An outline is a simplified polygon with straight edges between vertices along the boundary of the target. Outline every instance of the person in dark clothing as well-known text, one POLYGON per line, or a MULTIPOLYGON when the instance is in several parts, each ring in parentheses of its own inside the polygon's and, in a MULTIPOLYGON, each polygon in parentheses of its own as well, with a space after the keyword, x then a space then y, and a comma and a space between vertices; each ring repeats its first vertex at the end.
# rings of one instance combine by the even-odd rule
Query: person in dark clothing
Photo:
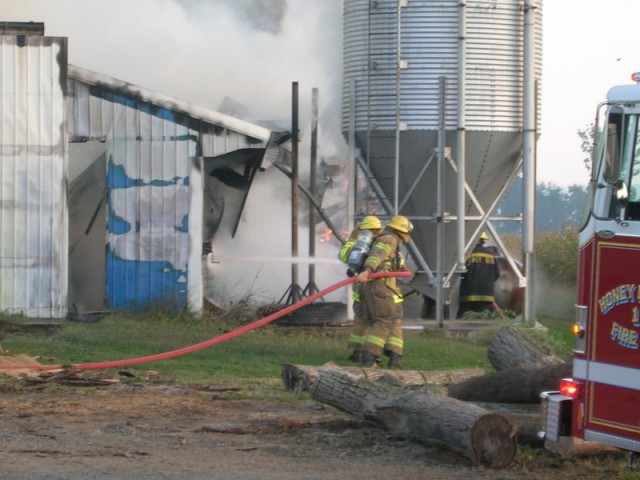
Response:
POLYGON ((495 282, 499 276, 499 270, 496 261, 493 249, 485 245, 489 235, 482 231, 478 243, 474 248, 466 263, 466 271, 461 277, 458 317, 462 317, 465 312, 472 312, 495 311, 495 306, 494 290, 495 282))

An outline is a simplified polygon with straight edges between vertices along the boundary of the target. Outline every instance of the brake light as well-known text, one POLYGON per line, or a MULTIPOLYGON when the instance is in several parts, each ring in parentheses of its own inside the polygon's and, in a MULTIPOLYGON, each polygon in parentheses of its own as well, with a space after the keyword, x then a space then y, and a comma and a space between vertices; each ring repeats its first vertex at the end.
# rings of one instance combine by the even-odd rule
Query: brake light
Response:
POLYGON ((640 83, 640 72, 635 72, 631 75, 631 79, 637 83, 640 83))
POLYGON ((563 379, 560 383, 559 390, 561 394, 574 399, 578 397, 579 393, 579 384, 571 379, 563 379))

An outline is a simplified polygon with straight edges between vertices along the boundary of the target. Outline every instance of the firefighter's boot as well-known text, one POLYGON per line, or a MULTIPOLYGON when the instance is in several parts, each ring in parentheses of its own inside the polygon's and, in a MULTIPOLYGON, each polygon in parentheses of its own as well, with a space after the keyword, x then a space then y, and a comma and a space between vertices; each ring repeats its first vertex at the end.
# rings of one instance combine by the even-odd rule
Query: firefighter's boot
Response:
POLYGON ((372 368, 376 365, 376 361, 377 357, 370 352, 366 351, 362 351, 361 354, 361 358, 360 365, 363 367, 368 368, 372 368))
POLYGON ((404 368, 402 362, 402 357, 401 355, 394 352, 390 352, 389 356, 388 365, 388 369, 392 369, 401 370, 404 368))
POLYGON ((362 354, 363 352, 360 350, 354 350, 348 358, 351 362, 353 362, 357 364, 361 364, 362 354))

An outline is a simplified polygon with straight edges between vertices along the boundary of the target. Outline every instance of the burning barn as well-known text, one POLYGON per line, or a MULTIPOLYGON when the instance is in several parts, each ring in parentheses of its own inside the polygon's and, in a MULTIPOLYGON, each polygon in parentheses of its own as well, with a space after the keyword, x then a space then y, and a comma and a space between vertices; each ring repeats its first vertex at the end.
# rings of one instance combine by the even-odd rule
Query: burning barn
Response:
POLYGON ((2 71, 0 159, 0 310, 36 318, 56 318, 115 308, 144 308, 159 305, 201 310, 203 302, 203 256, 224 215, 236 227, 255 175, 286 154, 281 145, 284 134, 162 95, 67 63, 67 37, 46 37, 43 23, 3 23, 0 32, 2 71), (224 202, 230 194, 234 202, 224 202))

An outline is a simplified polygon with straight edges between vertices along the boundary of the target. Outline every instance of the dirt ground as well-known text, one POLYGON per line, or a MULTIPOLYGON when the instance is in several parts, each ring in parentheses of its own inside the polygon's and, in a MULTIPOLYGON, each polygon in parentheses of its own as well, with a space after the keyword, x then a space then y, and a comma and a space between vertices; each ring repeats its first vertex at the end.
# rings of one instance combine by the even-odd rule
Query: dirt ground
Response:
POLYGON ((478 479, 539 479, 610 478, 610 474, 585 476, 561 460, 550 456, 543 462, 532 463, 518 458, 508 469, 496 471, 474 466, 465 459, 441 448, 427 446, 391 436, 382 428, 308 399, 286 400, 230 400, 214 388, 206 390, 189 388, 168 384, 116 383, 108 386, 90 387, 28 387, 0 393, 0 479, 58 480, 121 479, 135 480, 164 479, 229 479, 240 480, 333 479, 350 480, 403 479, 461 480, 478 479))

